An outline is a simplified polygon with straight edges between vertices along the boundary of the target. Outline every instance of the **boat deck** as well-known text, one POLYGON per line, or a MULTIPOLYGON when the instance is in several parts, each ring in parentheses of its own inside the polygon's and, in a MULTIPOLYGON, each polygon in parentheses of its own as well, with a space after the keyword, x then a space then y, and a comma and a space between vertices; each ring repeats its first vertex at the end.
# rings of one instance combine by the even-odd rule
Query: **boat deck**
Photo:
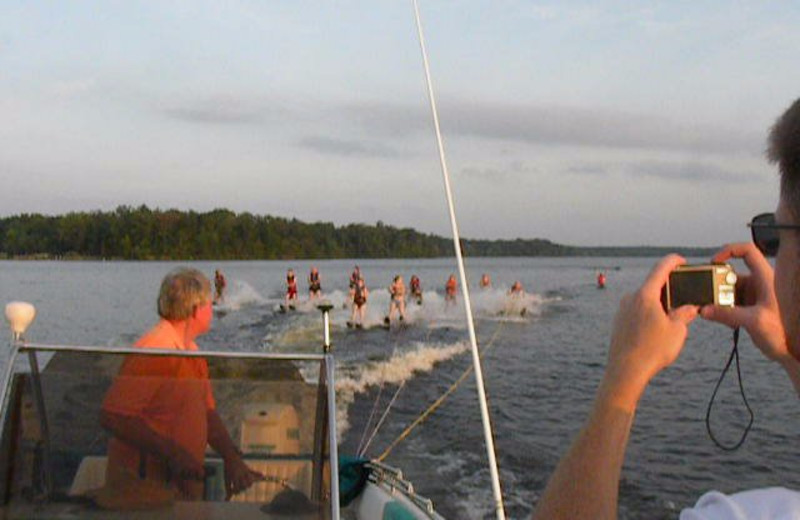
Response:
MULTIPOLYGON (((288 516, 262 512, 263 504, 227 502, 176 502, 173 506, 154 510, 128 511, 112 511, 101 509, 89 504, 68 504, 62 503, 19 506, 11 508, 0 508, 0 517, 4 520, 20 519, 41 520, 73 520, 77 518, 88 520, 96 519, 117 520, 165 520, 169 519, 186 520, 212 520, 216 519, 255 520, 285 520, 288 516)), ((301 520, 324 519, 330 518, 329 514, 322 515, 316 513, 307 515, 291 515, 291 517, 301 520)))

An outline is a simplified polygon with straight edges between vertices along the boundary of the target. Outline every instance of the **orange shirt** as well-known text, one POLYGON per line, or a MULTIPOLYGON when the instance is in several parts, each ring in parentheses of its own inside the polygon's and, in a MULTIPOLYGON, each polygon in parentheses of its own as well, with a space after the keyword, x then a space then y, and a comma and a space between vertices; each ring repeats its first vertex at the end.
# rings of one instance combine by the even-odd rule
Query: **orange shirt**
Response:
MULTIPOLYGON (((139 417, 154 431, 162 436, 173 440, 202 463, 207 443, 207 412, 215 408, 206 360, 199 358, 178 358, 146 355, 127 357, 104 400, 102 409, 116 414, 139 417)), ((134 345, 144 349, 153 348, 197 351, 197 346, 193 341, 186 344, 169 321, 162 320, 134 345)), ((141 456, 140 449, 112 436, 108 446, 108 468, 123 466, 138 474, 141 456)), ((162 480, 166 478, 166 467, 163 461, 154 456, 147 456, 146 477, 162 480)))

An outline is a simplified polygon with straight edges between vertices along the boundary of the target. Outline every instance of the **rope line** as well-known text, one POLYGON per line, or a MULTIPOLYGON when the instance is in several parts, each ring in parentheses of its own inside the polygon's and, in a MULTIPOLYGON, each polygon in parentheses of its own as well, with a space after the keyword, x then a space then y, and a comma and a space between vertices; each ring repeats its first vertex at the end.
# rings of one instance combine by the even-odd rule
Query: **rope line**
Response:
MULTIPOLYGON (((406 381, 403 381, 388 404, 387 408, 366 443, 366 447, 364 444, 368 431, 378 407, 383 389, 386 381, 385 374, 386 366, 384 365, 382 369, 382 377, 378 392, 370 414, 368 420, 365 425, 356 451, 357 457, 363 457, 372 441, 376 435, 391 407, 396 400, 406 381)), ((432 332, 432 325, 437 322, 431 320, 423 343, 427 344, 432 332)), ((397 352, 397 342, 395 342, 390 360, 392 360, 397 352)))
MULTIPOLYGON (((441 406, 444 402, 474 370, 474 365, 470 365, 464 371, 458 379, 416 419, 408 426, 404 430, 395 440, 391 442, 381 455, 376 458, 377 462, 382 462, 391 452, 395 447, 408 437, 413 430, 422 423, 437 409, 441 406)), ((480 352, 480 359, 491 349, 505 322, 501 321, 489 341, 480 352)))
POLYGON ((398 387, 373 431, 363 448, 358 455, 359 457, 363 457, 383 424, 396 400, 406 384, 405 379, 398 387))
MULTIPOLYGON (((384 364, 382 371, 382 378, 378 394, 374 403, 373 408, 364 429, 356 451, 357 457, 363 457, 372 441, 378 432, 389 411, 405 385, 406 381, 402 381, 389 403, 381 418, 370 436, 365 447, 364 441, 377 409, 382 391, 385 385, 385 372, 386 368, 384 364)), ((437 323, 435 320, 429 322, 427 332, 423 344, 428 343, 433 331, 433 325, 437 323)), ((395 343, 390 361, 397 351, 397 343, 395 343)))
MULTIPOLYGON (((366 451, 366 447, 363 451, 362 448, 366 439, 368 430, 377 411, 385 382, 385 375, 381 381, 376 398, 373 404, 372 410, 364 427, 356 452, 359 457, 366 451)), ((385 366, 383 371, 385 374, 385 366)))
MULTIPOLYGON (((385 386, 386 379, 385 375, 386 369, 386 363, 381 368, 381 380, 376 398, 367 422, 364 427, 360 441, 356 452, 359 457, 366 453, 367 447, 364 447, 365 438, 367 437, 367 433, 380 403, 382 392, 385 386)), ((390 362, 393 359, 397 352, 398 343, 395 339, 391 355, 389 358, 390 362)), ((396 393, 394 399, 396 398, 396 393)))

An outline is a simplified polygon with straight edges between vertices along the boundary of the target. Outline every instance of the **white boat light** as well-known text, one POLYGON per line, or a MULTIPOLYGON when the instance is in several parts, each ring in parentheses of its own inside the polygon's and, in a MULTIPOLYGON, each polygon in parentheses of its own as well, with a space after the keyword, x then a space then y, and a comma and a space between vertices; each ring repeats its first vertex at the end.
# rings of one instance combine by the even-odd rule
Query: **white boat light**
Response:
POLYGON ((7 304, 5 308, 5 315, 15 339, 21 337, 34 319, 36 314, 36 309, 31 303, 15 301, 7 304))

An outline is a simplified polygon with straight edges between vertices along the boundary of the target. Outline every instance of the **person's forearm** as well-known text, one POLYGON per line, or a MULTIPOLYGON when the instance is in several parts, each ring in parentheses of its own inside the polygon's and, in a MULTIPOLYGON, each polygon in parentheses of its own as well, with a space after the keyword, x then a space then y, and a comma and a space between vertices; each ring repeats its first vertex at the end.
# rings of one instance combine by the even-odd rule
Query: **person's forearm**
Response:
POLYGON ((208 444, 224 459, 234 456, 239 457, 239 451, 232 440, 227 430, 218 414, 214 409, 207 412, 208 435, 208 444))
POLYGON ((148 426, 140 417, 117 414, 111 412, 101 411, 101 425, 119 439, 127 443, 154 454, 158 455, 166 459, 170 458, 172 454, 173 444, 170 440, 161 436, 148 426))
POLYGON ((629 395, 617 388, 604 384, 600 389, 589 419, 556 469, 537 505, 533 518, 537 520, 590 518, 599 520, 617 518, 617 504, 620 473, 639 395, 634 391, 629 395))

